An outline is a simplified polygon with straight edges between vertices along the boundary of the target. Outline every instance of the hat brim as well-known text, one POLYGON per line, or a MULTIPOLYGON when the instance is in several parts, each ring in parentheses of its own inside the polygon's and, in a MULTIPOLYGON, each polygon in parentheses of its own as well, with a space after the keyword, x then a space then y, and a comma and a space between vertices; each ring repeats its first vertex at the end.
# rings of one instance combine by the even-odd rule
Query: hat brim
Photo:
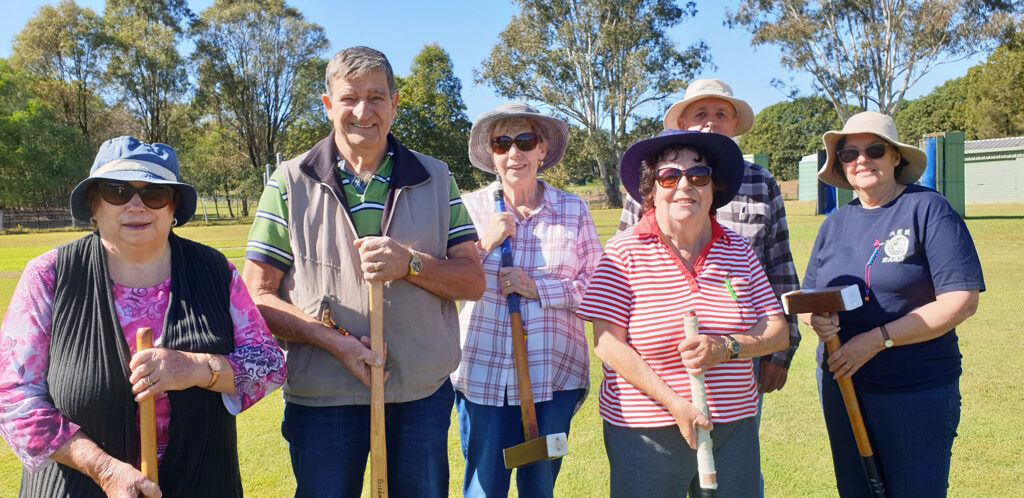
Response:
POLYGON ((547 151, 537 172, 538 174, 556 165, 564 155, 568 139, 568 126, 563 120, 533 112, 504 112, 496 110, 481 114, 474 123, 471 129, 468 152, 471 163, 474 167, 492 174, 496 173, 492 153, 489 147, 490 135, 494 124, 497 120, 514 117, 520 117, 532 120, 541 128, 546 140, 547 151))
POLYGON ((91 185, 102 180, 138 181, 154 184, 163 184, 172 186, 179 194, 180 198, 173 217, 177 220, 176 226, 181 226, 188 222, 195 213, 197 202, 197 194, 194 188, 186 183, 171 181, 144 171, 134 170, 127 171, 115 171, 98 176, 89 177, 79 183, 74 189, 71 195, 70 204, 72 215, 76 220, 89 224, 92 217, 91 207, 88 202, 88 190, 91 185))
POLYGON ((688 106, 693 103, 703 99, 714 98, 730 102, 733 106, 739 118, 739 122, 734 136, 738 136, 750 130, 753 125, 755 115, 750 105, 743 100, 737 98, 724 95, 712 94, 702 94, 685 99, 679 101, 673 104, 666 113, 663 119, 663 129, 680 129, 678 122, 679 118, 688 106))
POLYGON ((906 162, 900 173, 895 179, 899 183, 907 185, 914 184, 921 177, 927 166, 927 156, 923 151, 916 147, 889 139, 877 133, 876 130, 860 129, 848 129, 841 131, 829 131, 823 134, 822 140, 826 151, 826 160, 817 173, 818 179, 832 186, 849 190, 854 189, 847 179, 836 155, 836 148, 839 141, 844 137, 852 134, 869 133, 895 147, 906 162))
POLYGON ((725 187, 724 191, 715 191, 712 206, 712 212, 729 203, 738 192, 743 178, 745 162, 738 146, 732 138, 716 133, 671 129, 662 132, 659 136, 639 141, 630 146, 623 155, 620 164, 620 178, 624 187, 632 198, 639 204, 644 205, 640 190, 640 173, 642 161, 656 154, 670 146, 689 146, 697 149, 704 155, 710 158, 715 165, 712 169, 712 178, 725 187))

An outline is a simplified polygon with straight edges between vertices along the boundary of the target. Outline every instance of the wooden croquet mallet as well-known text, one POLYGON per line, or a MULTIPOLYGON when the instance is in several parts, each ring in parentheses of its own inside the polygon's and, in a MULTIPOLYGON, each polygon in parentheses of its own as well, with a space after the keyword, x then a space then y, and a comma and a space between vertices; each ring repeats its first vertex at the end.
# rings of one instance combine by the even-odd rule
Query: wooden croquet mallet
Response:
MULTIPOLYGON (((511 326, 514 360, 524 433, 525 442, 505 449, 503 453, 506 469, 512 469, 540 461, 557 459, 567 454, 567 437, 564 432, 540 437, 532 391, 525 340, 525 334, 522 323, 519 295, 513 292, 507 296, 511 326)), ((501 244, 502 267, 509 267, 513 266, 510 242, 507 237, 501 244)), ((495 194, 496 213, 501 213, 505 211, 504 197, 499 178, 499 186, 495 194)))
MULTIPOLYGON (((370 413, 371 417, 370 438, 370 455, 371 495, 377 497, 388 497, 387 470, 387 455, 385 427, 384 378, 384 365, 371 366, 371 400, 370 413)), ((379 281, 371 281, 369 285, 369 299, 370 333, 371 350, 382 358, 384 357, 383 322, 383 284, 379 281)))
MULTIPOLYGON (((697 466, 699 478, 701 498, 715 498, 718 487, 710 431, 697 427, 697 466)), ((690 391, 693 405, 710 419, 710 415, 706 397, 706 391, 703 373, 697 374, 689 373, 690 391)), ((684 331, 687 339, 696 339, 699 335, 699 323, 696 315, 692 310, 684 313, 684 331)))
MULTIPOLYGON (((822 314, 856 309, 862 305, 861 295, 856 285, 849 285, 792 291, 782 295, 783 306, 786 314, 813 313, 822 314)), ((887 495, 885 485, 880 472, 877 460, 873 452, 851 378, 847 377, 836 379, 851 425, 861 459, 862 465, 872 497, 883 498, 887 495)), ((828 353, 832 354, 841 346, 838 334, 825 342, 828 353)))
MULTIPOLYGON (((139 402, 140 418, 140 446, 141 454, 140 471, 153 482, 159 484, 158 479, 156 427, 154 396, 150 396, 139 402)), ((142 327, 136 330, 136 353, 152 348, 153 339, 152 328, 142 327)))

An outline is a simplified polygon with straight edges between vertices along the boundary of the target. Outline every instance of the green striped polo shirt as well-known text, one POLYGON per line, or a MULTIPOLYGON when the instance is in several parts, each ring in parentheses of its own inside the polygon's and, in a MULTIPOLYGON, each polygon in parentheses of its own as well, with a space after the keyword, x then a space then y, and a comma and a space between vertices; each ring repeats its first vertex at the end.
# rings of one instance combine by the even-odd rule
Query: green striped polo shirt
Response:
MULTIPOLYGON (((264 188, 248 238, 246 258, 267 263, 287 273, 292 264, 293 258, 289 240, 288 225, 287 183, 283 169, 277 169, 264 188)), ((342 186, 358 237, 379 235, 382 217, 393 165, 393 158, 389 153, 361 193, 353 182, 354 176, 338 163, 342 178, 342 186)), ((461 195, 453 176, 449 175, 449 201, 450 207, 448 247, 469 240, 476 240, 475 227, 462 201, 461 195)))

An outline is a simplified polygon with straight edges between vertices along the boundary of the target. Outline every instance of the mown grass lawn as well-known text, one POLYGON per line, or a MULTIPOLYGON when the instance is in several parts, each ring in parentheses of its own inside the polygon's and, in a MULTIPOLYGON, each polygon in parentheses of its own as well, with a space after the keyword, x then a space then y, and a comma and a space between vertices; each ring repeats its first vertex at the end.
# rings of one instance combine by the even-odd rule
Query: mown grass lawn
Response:
MULTIPOLYGON (((977 314, 958 329, 964 361, 962 419, 954 448, 950 482, 950 496, 1007 496, 1020 494, 1024 484, 1021 460, 1024 446, 1024 372, 1019 354, 1024 348, 1024 318, 1016 310, 1024 300, 1024 287, 1019 283, 1024 277, 1024 204, 968 205, 968 224, 980 253, 987 285, 977 314)), ((805 339, 794 360, 785 389, 766 398, 761 431, 762 468, 765 476, 767 496, 835 496, 835 489, 826 437, 815 389, 813 355, 816 342, 810 329, 804 331, 805 339)), ((294 489, 287 450, 279 431, 282 408, 281 398, 276 392, 238 417, 239 449, 246 495, 260 497, 292 496, 294 489)), ((608 472, 595 396, 590 397, 574 420, 569 454, 564 460, 556 491, 557 496, 606 497, 608 472)), ((0 311, 5 311, 19 273, 27 260, 55 245, 83 234, 79 232, 0 235, 0 311)), ((220 248, 237 265, 241 265, 248 225, 202 226, 198 224, 177 229, 179 234, 220 248)), ((821 217, 814 216, 811 203, 787 202, 792 246, 798 272, 802 275, 821 217)), ((6 446, 0 445, 0 497, 16 496, 21 466, 6 446)), ((448 444, 451 467, 450 495, 459 496, 463 469, 454 417, 448 444)), ((614 233, 619 212, 601 209, 593 214, 602 242, 614 233)), ((591 375, 593 388, 600 383, 600 363, 592 356, 591 375)))

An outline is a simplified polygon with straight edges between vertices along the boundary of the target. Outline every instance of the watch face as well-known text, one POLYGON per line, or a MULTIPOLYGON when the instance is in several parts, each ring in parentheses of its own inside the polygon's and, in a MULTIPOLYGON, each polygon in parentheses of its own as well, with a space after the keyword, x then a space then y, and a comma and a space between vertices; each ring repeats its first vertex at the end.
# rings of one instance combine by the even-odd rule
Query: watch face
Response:
POLYGON ((887 348, 893 347, 894 345, 893 341, 890 339, 886 339, 884 342, 884 346, 887 348))
POLYGON ((422 263, 418 257, 414 252, 410 261, 410 268, 411 272, 415 274, 420 272, 422 267, 422 263))

